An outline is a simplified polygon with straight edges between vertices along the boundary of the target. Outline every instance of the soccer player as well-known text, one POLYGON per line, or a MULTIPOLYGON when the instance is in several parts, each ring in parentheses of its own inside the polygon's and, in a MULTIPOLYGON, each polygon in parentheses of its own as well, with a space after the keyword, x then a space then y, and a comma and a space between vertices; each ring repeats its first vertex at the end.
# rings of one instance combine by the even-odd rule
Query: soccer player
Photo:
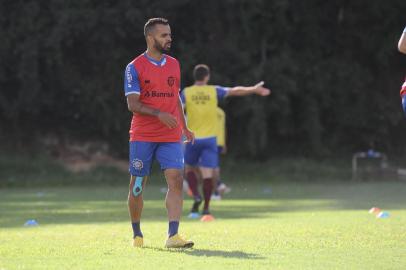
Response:
MULTIPOLYGON (((402 34, 398 43, 398 47, 399 51, 405 54, 406 54, 406 26, 402 34)), ((406 78, 405 81, 402 86, 401 89, 400 93, 402 101, 402 107, 405 115, 406 117, 406 78)))
POLYGON ((170 27, 167 20, 163 18, 152 18, 147 21, 144 27, 144 33, 148 49, 128 64, 125 71, 124 87, 128 108, 133 114, 130 130, 129 159, 130 182, 128 200, 128 207, 133 229, 133 247, 143 247, 143 235, 140 228, 141 215, 143 208, 143 201, 142 192, 145 186, 154 158, 158 161, 166 179, 168 187, 166 198, 166 205, 169 222, 168 236, 165 246, 169 248, 185 248, 192 247, 195 243, 183 239, 178 233, 179 222, 183 205, 182 188, 184 162, 181 139, 182 133, 188 141, 194 142, 194 134, 187 128, 182 105, 179 95, 180 83, 180 66, 176 59, 165 54, 171 47, 172 40, 170 27))
POLYGON ((185 88, 182 93, 182 98, 185 105, 187 116, 187 121, 190 128, 194 133, 196 137, 195 143, 186 145, 185 152, 185 158, 186 168, 185 172, 188 183, 194 198, 194 203, 192 207, 190 217, 195 218, 199 217, 199 207, 202 201, 202 198, 198 190, 198 182, 196 174, 193 168, 199 165, 203 181, 203 192, 204 204, 202 221, 210 221, 214 219, 209 210, 209 205, 211 196, 213 189, 213 182, 214 170, 218 164, 218 151, 216 138, 217 134, 217 108, 218 100, 231 96, 242 96, 254 94, 262 96, 269 96, 270 90, 263 87, 263 81, 253 86, 247 87, 237 86, 232 88, 210 85, 208 84, 210 77, 210 71, 208 65, 200 64, 194 68, 193 74, 195 82, 194 85, 185 88))

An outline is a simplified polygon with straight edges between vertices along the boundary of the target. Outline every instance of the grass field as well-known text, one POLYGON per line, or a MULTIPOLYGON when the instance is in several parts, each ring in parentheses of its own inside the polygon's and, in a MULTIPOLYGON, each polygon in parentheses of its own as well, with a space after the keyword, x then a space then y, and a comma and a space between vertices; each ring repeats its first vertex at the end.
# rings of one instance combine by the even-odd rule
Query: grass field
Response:
MULTIPOLYGON (((195 249, 181 251, 163 249, 167 229, 166 214, 163 201, 164 195, 159 191, 162 186, 152 183, 145 192, 146 201, 142 224, 146 247, 142 249, 135 249, 130 246, 131 230, 126 208, 126 187, 106 187, 22 188, 0 189, 0 269, 202 269, 406 269, 406 183, 398 182, 376 183, 275 183, 263 184, 255 182, 249 184, 233 183, 233 190, 225 200, 212 203, 212 211, 217 219, 211 223, 183 219, 180 229, 182 233, 195 241, 195 249), (373 206, 378 206, 390 212, 390 219, 377 219, 367 211, 373 206), (36 219, 40 225, 36 227, 22 227, 27 219, 36 219)), ((190 208, 191 200, 186 200, 185 209, 190 208)))

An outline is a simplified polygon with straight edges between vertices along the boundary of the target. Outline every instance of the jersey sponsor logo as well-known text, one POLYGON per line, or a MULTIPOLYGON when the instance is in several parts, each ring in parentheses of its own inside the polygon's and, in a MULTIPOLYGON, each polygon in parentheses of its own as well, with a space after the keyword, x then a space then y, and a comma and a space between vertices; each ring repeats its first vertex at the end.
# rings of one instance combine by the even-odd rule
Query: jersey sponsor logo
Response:
POLYGON ((174 93, 170 92, 165 92, 161 91, 157 90, 159 91, 146 91, 144 95, 144 97, 162 97, 167 98, 174 97, 174 93))
POLYGON ((173 76, 169 76, 171 77, 168 77, 167 82, 170 87, 172 87, 173 86, 175 82, 175 78, 173 76))
POLYGON ((132 162, 132 166, 137 170, 141 170, 143 168, 143 164, 142 160, 136 159, 135 158, 132 162))

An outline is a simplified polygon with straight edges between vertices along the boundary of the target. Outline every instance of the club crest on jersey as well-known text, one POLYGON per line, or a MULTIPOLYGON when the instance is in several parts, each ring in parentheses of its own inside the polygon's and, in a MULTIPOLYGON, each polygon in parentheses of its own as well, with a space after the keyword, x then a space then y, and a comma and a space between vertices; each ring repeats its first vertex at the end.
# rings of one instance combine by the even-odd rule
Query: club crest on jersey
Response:
POLYGON ((137 170, 141 170, 143 167, 143 163, 142 161, 138 159, 134 159, 132 162, 132 166, 137 170))
POLYGON ((171 77, 168 77, 167 82, 170 87, 172 87, 173 86, 175 82, 175 78, 173 76, 169 76, 171 77))

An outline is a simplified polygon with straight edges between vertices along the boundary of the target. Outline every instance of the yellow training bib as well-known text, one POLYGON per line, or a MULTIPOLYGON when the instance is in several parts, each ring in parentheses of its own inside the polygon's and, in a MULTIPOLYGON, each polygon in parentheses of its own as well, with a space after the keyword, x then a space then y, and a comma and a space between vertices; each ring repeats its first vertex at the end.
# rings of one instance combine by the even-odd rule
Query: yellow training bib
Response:
POLYGON ((195 138, 213 137, 217 136, 218 125, 217 116, 217 106, 218 102, 217 97, 217 92, 215 86, 207 85, 193 85, 184 89, 185 102, 187 118, 188 127, 195 133, 195 138))

